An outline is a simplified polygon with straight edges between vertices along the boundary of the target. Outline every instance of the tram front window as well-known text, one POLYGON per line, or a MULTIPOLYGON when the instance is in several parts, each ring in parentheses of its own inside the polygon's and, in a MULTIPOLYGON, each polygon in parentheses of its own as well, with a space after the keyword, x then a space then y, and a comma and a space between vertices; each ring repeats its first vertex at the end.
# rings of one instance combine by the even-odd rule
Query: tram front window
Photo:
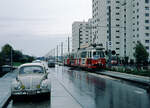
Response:
POLYGON ((96 52, 93 52, 93 58, 96 59, 103 57, 104 57, 104 53, 102 52, 98 52, 100 51, 96 52))

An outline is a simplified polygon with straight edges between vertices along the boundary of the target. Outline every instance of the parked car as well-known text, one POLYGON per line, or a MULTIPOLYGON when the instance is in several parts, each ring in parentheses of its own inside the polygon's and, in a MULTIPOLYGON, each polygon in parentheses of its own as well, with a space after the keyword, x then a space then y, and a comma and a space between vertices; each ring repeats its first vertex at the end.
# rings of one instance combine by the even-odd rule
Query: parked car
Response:
POLYGON ((53 60, 49 60, 48 63, 48 67, 55 67, 55 61, 53 60))
POLYGON ((3 65, 2 68, 2 72, 6 73, 11 71, 12 67, 13 66, 7 65, 3 65))
POLYGON ((13 81, 12 82, 11 93, 12 91, 12 96, 23 95, 35 95, 42 94, 50 96, 51 87, 50 84, 50 80, 48 78, 48 73, 47 73, 45 68, 42 64, 38 63, 29 63, 21 65, 18 69, 18 74, 15 80, 13 81))
POLYGON ((42 61, 40 60, 36 60, 32 61, 32 63, 42 63, 42 61))

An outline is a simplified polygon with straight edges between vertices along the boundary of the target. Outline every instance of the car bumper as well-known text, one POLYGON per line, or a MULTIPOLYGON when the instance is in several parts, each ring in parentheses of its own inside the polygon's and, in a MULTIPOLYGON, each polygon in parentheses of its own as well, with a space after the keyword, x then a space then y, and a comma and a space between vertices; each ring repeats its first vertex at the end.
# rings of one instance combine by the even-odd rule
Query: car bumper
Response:
POLYGON ((12 95, 34 95, 43 94, 50 93, 50 90, 48 89, 40 89, 38 90, 16 90, 12 91, 12 95))

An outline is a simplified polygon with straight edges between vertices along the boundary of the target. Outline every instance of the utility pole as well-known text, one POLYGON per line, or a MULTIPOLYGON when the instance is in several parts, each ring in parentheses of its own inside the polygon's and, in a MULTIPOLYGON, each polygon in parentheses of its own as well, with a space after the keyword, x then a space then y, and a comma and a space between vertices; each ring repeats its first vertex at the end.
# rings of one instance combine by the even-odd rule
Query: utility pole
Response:
POLYGON ((58 62, 58 44, 57 46, 57 64, 58 62))
POLYGON ((80 42, 80 36, 81 28, 79 28, 79 48, 78 48, 79 50, 81 45, 80 42))
POLYGON ((111 38, 111 6, 109 6, 109 47, 108 51, 109 55, 109 66, 111 69, 112 64, 111 66, 111 61, 112 57, 111 50, 112 45, 111 38))
POLYGON ((63 42, 61 42, 61 59, 63 63, 63 42))
POLYGON ((54 59, 56 63, 56 58, 55 51, 55 47, 54 50, 54 59))
POLYGON ((70 57, 70 39, 68 35, 68 51, 70 57))

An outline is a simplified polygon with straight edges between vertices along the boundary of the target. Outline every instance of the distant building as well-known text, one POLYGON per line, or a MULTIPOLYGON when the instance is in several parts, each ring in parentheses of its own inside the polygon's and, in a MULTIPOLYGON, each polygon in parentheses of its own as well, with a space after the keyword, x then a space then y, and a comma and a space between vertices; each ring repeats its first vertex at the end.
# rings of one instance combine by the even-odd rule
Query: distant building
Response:
POLYGON ((83 22, 78 21, 77 23, 77 21, 72 24, 72 50, 73 52, 78 50, 79 49, 84 47, 88 47, 92 42, 93 41, 92 38, 93 40, 92 35, 92 27, 91 23, 92 25, 92 21, 90 18, 88 22, 83 21, 83 22))

